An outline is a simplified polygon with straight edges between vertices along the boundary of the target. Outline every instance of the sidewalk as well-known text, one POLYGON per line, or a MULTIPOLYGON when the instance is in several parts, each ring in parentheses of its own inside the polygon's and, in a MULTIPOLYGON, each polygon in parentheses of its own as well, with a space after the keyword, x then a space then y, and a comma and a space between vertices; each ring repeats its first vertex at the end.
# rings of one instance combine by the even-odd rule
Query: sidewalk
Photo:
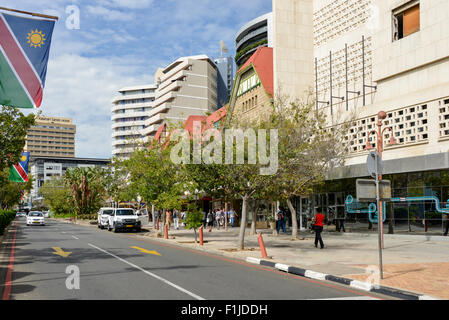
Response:
MULTIPOLYGON (((369 275, 365 269, 370 266, 377 267, 379 262, 378 251, 378 241, 376 236, 356 233, 341 234, 333 232, 326 232, 322 234, 325 245, 323 250, 314 247, 314 235, 308 231, 299 232, 298 240, 291 240, 290 235, 272 235, 272 231, 268 229, 257 229, 262 233, 268 256, 275 262, 323 273, 357 280, 366 281, 369 275)), ((437 298, 449 299, 449 237, 436 237, 397 235, 385 235, 384 240, 385 248, 383 252, 383 267, 384 279, 380 281, 381 285, 427 295, 437 298)), ((146 237, 209 252, 244 260, 248 257, 261 258, 259 247, 256 235, 250 236, 248 228, 245 237, 245 250, 237 250, 237 243, 239 228, 229 228, 228 231, 215 229, 211 232, 205 230, 203 247, 194 242, 194 230, 169 230, 169 239, 157 238, 151 225, 143 227, 149 231, 138 235, 146 237)))

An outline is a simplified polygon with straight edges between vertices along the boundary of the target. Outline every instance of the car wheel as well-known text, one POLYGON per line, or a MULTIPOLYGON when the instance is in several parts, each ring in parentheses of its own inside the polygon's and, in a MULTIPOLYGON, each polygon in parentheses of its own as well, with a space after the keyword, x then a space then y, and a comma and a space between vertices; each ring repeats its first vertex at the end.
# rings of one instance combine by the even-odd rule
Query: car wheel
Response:
POLYGON ((112 229, 114 233, 117 233, 117 228, 116 230, 115 224, 113 228, 114 229, 112 229))
POLYGON ((138 232, 141 232, 141 228, 137 228, 136 231, 136 232, 140 233, 138 232))

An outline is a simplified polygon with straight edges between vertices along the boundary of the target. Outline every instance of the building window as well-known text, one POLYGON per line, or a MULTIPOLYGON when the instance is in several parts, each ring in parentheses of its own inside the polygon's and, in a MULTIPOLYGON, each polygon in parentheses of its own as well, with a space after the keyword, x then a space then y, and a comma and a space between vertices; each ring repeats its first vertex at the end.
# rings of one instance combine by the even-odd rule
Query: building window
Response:
POLYGON ((420 30, 420 6, 419 1, 415 0, 403 6, 402 6, 393 12, 393 42, 401 39, 420 30))

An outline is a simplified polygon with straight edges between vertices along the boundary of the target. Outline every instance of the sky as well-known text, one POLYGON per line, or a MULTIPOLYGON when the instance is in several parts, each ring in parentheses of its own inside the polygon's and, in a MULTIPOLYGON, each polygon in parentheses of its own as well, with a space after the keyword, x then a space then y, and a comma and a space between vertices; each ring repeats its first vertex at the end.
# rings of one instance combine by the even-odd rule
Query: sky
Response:
POLYGON ((111 100, 118 95, 118 89, 127 86, 154 83, 154 74, 158 67, 164 67, 180 57, 194 55, 205 54, 212 58, 220 57, 220 40, 224 41, 229 50, 229 55, 235 55, 234 38, 238 30, 247 22, 261 15, 272 11, 272 0, 266 0, 118 0, 2 0, 2 6, 17 9, 58 16, 59 20, 56 24, 53 34, 42 105, 39 109, 30 111, 22 109, 24 114, 35 113, 40 109, 45 116, 70 117, 77 127, 76 140, 76 157, 103 158, 111 158, 111 100), (79 30, 74 17, 75 11, 79 9, 79 30))

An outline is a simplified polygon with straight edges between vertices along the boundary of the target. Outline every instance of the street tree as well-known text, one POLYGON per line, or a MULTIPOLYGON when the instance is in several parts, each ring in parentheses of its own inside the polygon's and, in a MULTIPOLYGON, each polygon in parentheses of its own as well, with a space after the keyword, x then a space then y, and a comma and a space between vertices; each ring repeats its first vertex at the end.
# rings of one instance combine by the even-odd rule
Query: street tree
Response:
POLYGON ((35 122, 35 115, 32 113, 26 116, 16 108, 8 107, 3 106, 0 112, 0 171, 18 162, 25 145, 25 138, 28 130, 35 122))
POLYGON ((51 211, 56 215, 73 214, 74 212, 74 203, 73 198, 70 187, 66 186, 64 183, 64 178, 60 176, 53 176, 50 180, 45 182, 40 191, 44 199, 44 204, 50 207, 51 211))
POLYGON ((279 158, 278 171, 272 177, 271 184, 278 191, 280 200, 285 200, 292 215, 292 238, 296 240, 298 229, 296 211, 291 201, 294 196, 307 196, 311 194, 314 186, 324 181, 327 175, 333 168, 343 165, 347 154, 348 145, 345 136, 355 116, 351 113, 347 119, 327 119, 324 113, 315 109, 315 101, 309 93, 303 100, 298 99, 292 100, 287 96, 279 95, 274 98, 272 104, 273 110, 269 118, 261 123, 262 127, 278 130, 279 148, 279 158), (338 122, 344 124, 334 125, 338 122))
POLYGON ((28 182, 21 183, 13 182, 9 181, 9 169, 5 168, 0 172, 0 209, 9 209, 13 207, 19 203, 21 198, 21 191, 29 192, 32 189, 33 178, 30 174, 28 182))
POLYGON ((88 219, 90 219, 92 214, 96 213, 101 206, 104 205, 106 195, 106 191, 104 179, 105 172, 103 168, 99 167, 90 167, 82 168, 78 167, 78 168, 67 169, 64 179, 65 185, 69 187, 71 192, 76 214, 83 215, 88 215, 88 219))

